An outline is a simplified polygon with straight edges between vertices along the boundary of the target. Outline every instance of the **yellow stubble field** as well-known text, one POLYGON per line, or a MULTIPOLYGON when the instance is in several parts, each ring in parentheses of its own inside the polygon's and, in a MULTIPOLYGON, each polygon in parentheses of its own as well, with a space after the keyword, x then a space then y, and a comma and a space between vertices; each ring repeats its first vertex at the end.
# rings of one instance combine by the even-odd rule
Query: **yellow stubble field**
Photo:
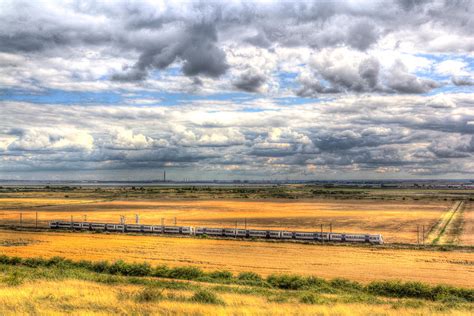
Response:
POLYGON ((459 240, 460 244, 473 245, 474 245, 474 202, 469 202, 471 203, 466 203, 466 204, 461 221, 461 228, 462 232, 459 240))
POLYGON ((0 199, 0 224, 19 224, 19 213, 21 212, 24 225, 32 225, 35 219, 35 212, 38 212, 39 221, 43 226, 50 220, 56 219, 65 220, 81 220, 111 222, 118 222, 121 215, 125 216, 128 223, 135 223, 135 214, 139 214, 140 222, 144 224, 161 224, 162 218, 165 225, 174 225, 175 219, 178 225, 221 227, 244 227, 246 221, 248 228, 259 228, 319 231, 322 223, 324 231, 329 230, 331 225, 334 232, 382 233, 387 243, 399 242, 404 243, 417 243, 417 227, 421 230, 424 225, 427 232, 452 205, 451 201, 411 201, 333 200, 310 200, 286 201, 268 200, 256 201, 234 200, 186 200, 112 201, 75 200, 68 204, 67 200, 39 199, 15 202, 25 206, 12 208, 10 205, 15 203, 14 199, 0 199))
MULTIPOLYGON (((198 303, 189 300, 193 293, 185 290, 165 290, 161 294, 166 298, 147 302, 137 301, 135 297, 143 290, 139 285, 112 285, 72 279, 62 280, 59 286, 58 281, 44 280, 30 282, 14 287, 0 287, 0 315, 62 315, 66 314, 81 315, 224 315, 335 315, 427 315, 434 314, 435 307, 434 303, 422 303, 414 306, 396 307, 387 299, 384 303, 370 304, 363 302, 342 302, 327 304, 302 304, 294 300, 286 302, 276 302, 264 297, 250 294, 224 293, 219 293, 219 297, 224 301, 226 305, 198 303), (173 298, 179 297, 189 301, 171 299, 165 297, 173 298)), ((438 314, 456 316, 466 315, 466 310, 451 309, 438 312, 438 314)))
POLYGON ((447 252, 405 249, 327 245, 312 245, 289 243, 275 243, 251 241, 200 239, 195 238, 148 236, 96 233, 42 232, 28 232, 0 230, 0 254, 25 257, 46 257, 59 256, 77 260, 107 260, 112 261, 120 259, 132 262, 148 262, 153 265, 186 266, 197 266, 207 270, 218 270, 225 269, 235 272, 250 271, 265 275, 276 273, 290 273, 317 276, 327 278, 341 277, 364 282, 383 279, 417 280, 433 284, 442 283, 472 288, 474 277, 474 252, 451 251, 447 252))

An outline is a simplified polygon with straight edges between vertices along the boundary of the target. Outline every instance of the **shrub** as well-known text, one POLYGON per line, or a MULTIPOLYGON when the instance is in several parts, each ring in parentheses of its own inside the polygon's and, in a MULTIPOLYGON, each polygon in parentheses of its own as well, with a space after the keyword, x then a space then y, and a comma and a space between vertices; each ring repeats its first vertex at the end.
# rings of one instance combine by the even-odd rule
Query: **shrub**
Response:
POLYGON ((127 271, 127 275, 130 276, 148 276, 152 274, 152 270, 151 266, 147 263, 131 263, 133 264, 128 264, 127 271))
POLYGON ((112 274, 118 274, 127 275, 127 265, 123 260, 119 260, 115 262, 108 267, 108 272, 112 274))
POLYGON ((308 277, 307 276, 306 280, 309 286, 316 287, 328 286, 328 282, 324 279, 312 276, 308 277))
POLYGON ((363 289, 363 287, 360 283, 341 278, 336 278, 332 280, 331 279, 330 284, 331 286, 338 289, 349 290, 354 290, 358 291, 363 289))
POLYGON ((23 265, 34 268, 45 265, 44 264, 44 260, 41 258, 28 258, 23 260, 23 265))
POLYGON ((219 297, 215 294, 214 293, 207 290, 199 290, 191 297, 191 301, 196 302, 208 304, 223 304, 223 301, 219 299, 219 297))
POLYGON ((23 261, 22 260, 20 257, 6 257, 6 262, 4 263, 11 265, 21 265, 23 261))
POLYGON ((163 265, 159 266, 157 266, 152 272, 152 276, 159 277, 169 277, 169 274, 170 270, 167 266, 163 265))
POLYGON ((86 268, 89 270, 91 270, 98 273, 103 273, 108 272, 109 268, 109 263, 106 261, 99 261, 97 262, 89 263, 89 265, 85 263, 84 264, 84 268, 86 268))
POLYGON ((75 266, 75 264, 72 260, 66 259, 62 257, 54 256, 56 257, 53 257, 44 261, 43 264, 44 266, 49 267, 53 267, 57 268, 62 269, 70 268, 75 266))
POLYGON ((242 272, 237 276, 238 280, 248 281, 261 282, 263 281, 262 277, 256 273, 252 272, 242 272))
POLYGON ((398 281, 376 281, 371 283, 367 287, 367 291, 374 294, 396 297, 405 297, 420 298, 434 300, 438 300, 453 299, 457 298, 471 302, 474 301, 474 290, 470 289, 456 288, 444 285, 439 285, 434 287, 418 282, 405 282, 405 283, 398 281))
POLYGON ((135 297, 135 299, 139 302, 152 302, 156 301, 161 300, 164 298, 163 291, 153 287, 146 287, 138 293, 135 297))
POLYGON ((208 274, 208 277, 219 280, 229 280, 233 278, 233 274, 229 271, 225 270, 220 270, 222 271, 214 271, 208 274))
POLYGON ((195 267, 177 267, 169 270, 168 275, 168 277, 178 279, 193 280, 204 276, 204 272, 199 268, 195 267))
POLYGON ((282 289, 297 290, 302 289, 308 287, 308 281, 306 278, 296 275, 271 275, 267 278, 267 282, 272 286, 282 289))

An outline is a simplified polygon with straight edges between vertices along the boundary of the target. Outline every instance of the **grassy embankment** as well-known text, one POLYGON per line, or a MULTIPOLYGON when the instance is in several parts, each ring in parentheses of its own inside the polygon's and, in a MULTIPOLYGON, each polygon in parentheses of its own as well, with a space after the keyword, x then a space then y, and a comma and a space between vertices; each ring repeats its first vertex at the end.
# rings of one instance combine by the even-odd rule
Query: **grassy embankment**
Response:
POLYGON ((122 258, 128 262, 148 262, 153 265, 165 264, 175 266, 195 265, 207 271, 218 269, 226 269, 236 273, 252 271, 265 276, 275 273, 289 273, 303 275, 316 275, 326 278, 342 277, 363 282, 385 279, 399 279, 424 282, 432 284, 446 283, 455 286, 472 286, 472 265, 474 261, 474 254, 471 248, 430 251, 422 249, 394 249, 389 247, 326 245, 253 241, 205 239, 162 236, 94 233, 88 232, 79 233, 63 232, 33 232, 0 230, 0 253, 11 256, 30 257, 47 257, 61 256, 73 260, 87 259, 97 261, 122 258))
POLYGON ((234 314, 302 315, 311 314, 365 315, 370 314, 386 315, 439 313, 457 315, 474 312, 474 290, 443 285, 431 286, 420 282, 376 281, 365 285, 344 279, 327 280, 319 278, 294 275, 271 275, 265 278, 252 272, 245 272, 235 275, 228 271, 205 272, 195 267, 185 267, 169 268, 165 266, 151 266, 145 263, 129 264, 119 261, 113 263, 66 260, 58 257, 49 259, 34 258, 24 259, 14 257, 0 256, 0 314, 37 313, 139 314, 187 314, 200 315, 229 313, 234 314))

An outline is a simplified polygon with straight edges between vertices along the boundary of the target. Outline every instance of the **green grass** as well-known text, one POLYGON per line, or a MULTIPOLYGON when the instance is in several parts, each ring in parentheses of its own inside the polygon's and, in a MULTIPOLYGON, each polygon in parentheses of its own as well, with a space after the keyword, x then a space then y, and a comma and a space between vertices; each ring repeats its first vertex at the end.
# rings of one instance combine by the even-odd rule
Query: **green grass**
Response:
POLYGON ((139 287, 135 293, 119 293, 119 299, 130 300, 143 304, 167 300, 200 304, 226 305, 220 294, 245 294, 263 298, 272 303, 291 303, 317 305, 352 304, 360 303, 372 305, 383 304, 395 310, 407 308, 412 309, 428 307, 434 311, 460 310, 467 313, 474 312, 474 302, 473 290, 441 285, 433 286, 417 282, 387 281, 372 282, 367 285, 344 279, 327 280, 315 277, 306 277, 295 275, 274 275, 264 278, 254 273, 241 274, 236 276, 227 271, 199 272, 193 267, 184 268, 152 267, 146 264, 127 264, 121 261, 112 263, 104 262, 94 263, 86 261, 73 261, 60 258, 44 259, 39 258, 25 259, 13 257, 0 256, 0 285, 15 288, 27 282, 34 282, 41 279, 58 282, 58 288, 62 281, 70 279, 89 281, 112 286, 132 284, 139 287), (169 291, 191 291, 191 296, 169 291), (155 276, 158 269, 158 275, 166 275, 166 278, 155 276))
POLYGON ((366 285, 345 279, 339 278, 328 280, 312 276, 288 275, 271 275, 266 278, 252 272, 241 273, 235 277, 230 271, 221 271, 205 272, 196 267, 178 267, 172 268, 165 266, 153 267, 146 263, 126 263, 120 260, 112 263, 107 262, 75 261, 58 257, 54 257, 50 259, 34 258, 25 259, 0 255, 0 265, 9 272, 0 279, 2 283, 12 286, 21 284, 26 280, 37 278, 57 279, 68 278, 76 278, 111 284, 123 282, 135 284, 159 286, 163 288, 180 288, 193 289, 193 283, 164 281, 163 279, 189 280, 228 285, 241 285, 250 286, 254 289, 265 289, 291 291, 307 291, 320 293, 349 295, 365 297, 372 296, 381 296, 397 298, 411 298, 434 301, 447 302, 474 302, 474 290, 444 285, 434 286, 419 282, 385 281, 375 281, 366 285))

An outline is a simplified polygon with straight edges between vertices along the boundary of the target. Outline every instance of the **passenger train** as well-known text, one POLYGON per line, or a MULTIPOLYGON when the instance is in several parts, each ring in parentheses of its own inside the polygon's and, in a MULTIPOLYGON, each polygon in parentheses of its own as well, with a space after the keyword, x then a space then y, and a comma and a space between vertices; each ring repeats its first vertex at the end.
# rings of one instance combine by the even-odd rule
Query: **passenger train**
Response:
POLYGON ((270 230, 262 230, 206 227, 176 226, 165 226, 132 224, 113 224, 107 223, 85 222, 53 221, 49 223, 49 229, 60 229, 83 230, 100 231, 123 232, 150 233, 191 235, 200 236, 205 235, 218 237, 253 238, 271 239, 315 241, 350 242, 378 244, 383 244, 383 237, 379 234, 363 234, 320 232, 306 232, 292 231, 270 230))

